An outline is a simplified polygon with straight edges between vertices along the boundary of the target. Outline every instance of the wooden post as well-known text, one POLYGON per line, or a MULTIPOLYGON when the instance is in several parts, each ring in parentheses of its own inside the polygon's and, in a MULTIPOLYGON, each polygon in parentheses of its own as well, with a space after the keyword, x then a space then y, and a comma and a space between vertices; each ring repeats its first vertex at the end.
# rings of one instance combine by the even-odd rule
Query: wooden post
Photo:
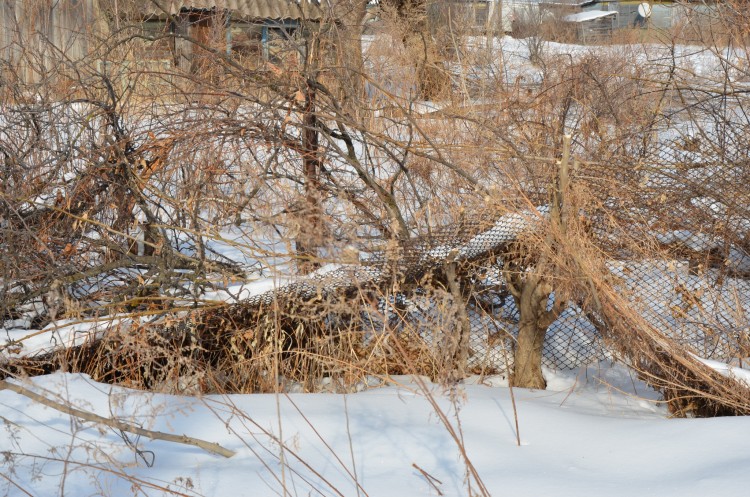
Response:
POLYGON ((232 43, 231 20, 231 13, 228 9, 225 13, 225 31, 226 53, 227 55, 231 55, 232 47, 232 43))
POLYGON ((262 27, 261 37, 262 51, 262 56, 264 60, 269 61, 269 47, 268 49, 269 34, 268 25, 264 24, 262 27))

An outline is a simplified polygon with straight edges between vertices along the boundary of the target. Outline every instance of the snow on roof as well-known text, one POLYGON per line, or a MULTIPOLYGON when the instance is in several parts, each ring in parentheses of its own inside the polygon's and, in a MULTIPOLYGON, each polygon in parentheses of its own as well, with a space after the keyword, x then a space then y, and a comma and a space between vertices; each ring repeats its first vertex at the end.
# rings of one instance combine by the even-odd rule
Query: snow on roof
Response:
MULTIPOLYGON (((545 6, 555 6, 576 7, 580 7, 596 3, 598 0, 504 0, 503 3, 511 6, 520 5, 537 4, 545 6)), ((495 1, 493 0, 479 0, 482 1, 495 1)))
POLYGON ((563 21, 568 22, 580 23, 598 19, 610 16, 616 16, 618 12, 614 11, 610 11, 592 10, 590 11, 582 12, 568 15, 563 18, 563 21))
POLYGON ((597 0, 541 0, 540 3, 545 5, 556 6, 583 6, 595 3, 597 0))

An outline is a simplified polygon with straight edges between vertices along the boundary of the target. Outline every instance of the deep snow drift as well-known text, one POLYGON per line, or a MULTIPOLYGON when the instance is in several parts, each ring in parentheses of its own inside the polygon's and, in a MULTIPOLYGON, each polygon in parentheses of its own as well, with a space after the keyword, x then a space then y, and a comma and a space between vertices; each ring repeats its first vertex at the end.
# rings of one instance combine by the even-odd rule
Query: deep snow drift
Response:
MULTIPOLYGON (((229 460, 186 445, 129 436, 130 446, 119 432, 77 420, 7 390, 0 393, 3 427, 0 493, 4 495, 164 495, 167 488, 183 495, 236 496, 285 495, 316 495, 373 496, 470 496, 462 454, 419 385, 408 377, 397 377, 382 386, 351 394, 234 395, 193 398, 144 393, 96 383, 82 375, 58 374, 32 379, 35 390, 45 389, 47 397, 68 401, 79 408, 108 417, 117 417, 154 430, 191 436, 220 444, 238 453, 229 460)), ((548 391, 515 389, 521 444, 517 446, 510 392, 497 377, 460 385, 452 391, 428 382, 428 391, 462 436, 467 454, 491 495, 617 496, 650 495, 670 496, 743 495, 750 484, 750 418, 670 419, 657 396, 621 366, 602 365, 564 374, 547 372, 548 391)))

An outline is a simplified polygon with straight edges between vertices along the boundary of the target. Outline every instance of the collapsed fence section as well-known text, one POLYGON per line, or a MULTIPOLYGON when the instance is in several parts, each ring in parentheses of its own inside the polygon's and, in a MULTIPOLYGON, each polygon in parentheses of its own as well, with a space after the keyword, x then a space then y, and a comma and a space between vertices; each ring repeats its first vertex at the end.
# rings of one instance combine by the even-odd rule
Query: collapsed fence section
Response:
MULTIPOLYGON (((397 255, 377 252, 358 264, 326 266, 307 276, 236 304, 195 310, 184 316, 154 323, 119 325, 81 345, 36 357, 27 356, 10 362, 7 372, 34 374, 62 368, 83 371, 100 381, 120 383, 140 388, 186 392, 237 391, 268 391, 279 387, 279 380, 314 390, 316 378, 340 376, 345 384, 368 374, 422 373, 438 378, 461 361, 463 373, 507 374, 512 371, 521 317, 518 305, 509 288, 503 253, 529 230, 542 229, 549 211, 544 207, 503 216, 482 231, 457 234, 455 228, 412 243, 412 248, 397 255), (460 297, 451 291, 445 268, 454 263, 461 289, 460 297), (462 309, 468 325, 468 338, 460 343, 462 309)), ((742 361, 748 354, 746 316, 750 309, 750 283, 744 279, 693 275, 689 260, 611 260, 607 266, 616 290, 627 297, 641 318, 661 330, 673 345, 704 358, 727 362, 742 361)), ((622 353, 611 348, 612 333, 605 325, 618 317, 595 315, 599 309, 569 299, 546 331, 542 364, 553 369, 571 369, 622 353)), ((558 294, 551 292, 546 306, 551 309, 558 294)))

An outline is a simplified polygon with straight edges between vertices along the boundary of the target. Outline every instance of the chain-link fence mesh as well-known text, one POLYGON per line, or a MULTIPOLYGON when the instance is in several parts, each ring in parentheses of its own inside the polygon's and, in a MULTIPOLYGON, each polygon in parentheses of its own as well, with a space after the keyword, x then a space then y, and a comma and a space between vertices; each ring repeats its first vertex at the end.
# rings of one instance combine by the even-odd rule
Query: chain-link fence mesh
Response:
MULTIPOLYGON (((750 260, 747 235, 750 225, 741 185, 747 184, 746 161, 736 140, 717 157, 717 139, 706 139, 705 146, 681 136, 648 149, 626 164, 583 164, 573 173, 573 181, 584 185, 598 200, 599 209, 587 213, 591 233, 608 255, 607 271, 618 291, 627 296, 633 309, 676 343, 705 358, 729 361, 750 356, 748 344, 750 305, 750 260), (643 241, 633 250, 632 239, 643 241)), ((444 229, 416 239, 399 250, 372 253, 358 265, 330 265, 298 281, 248 300, 245 304, 251 307, 278 301, 307 300, 335 295, 351 296, 365 288, 376 288, 374 306, 358 312, 364 340, 390 330, 416 333, 428 348, 440 349, 446 326, 456 326, 450 320, 452 299, 434 277, 450 261, 460 261, 470 326, 469 367, 474 371, 503 372, 512 364, 520 317, 516 302, 509 290, 503 270, 503 252, 522 234, 547 229, 548 205, 500 216, 495 222, 478 221, 444 229)), ((542 362, 553 369, 572 369, 610 355, 593 318, 574 302, 569 302, 547 331, 542 362)), ((551 308, 556 295, 552 292, 547 306, 551 308)))

